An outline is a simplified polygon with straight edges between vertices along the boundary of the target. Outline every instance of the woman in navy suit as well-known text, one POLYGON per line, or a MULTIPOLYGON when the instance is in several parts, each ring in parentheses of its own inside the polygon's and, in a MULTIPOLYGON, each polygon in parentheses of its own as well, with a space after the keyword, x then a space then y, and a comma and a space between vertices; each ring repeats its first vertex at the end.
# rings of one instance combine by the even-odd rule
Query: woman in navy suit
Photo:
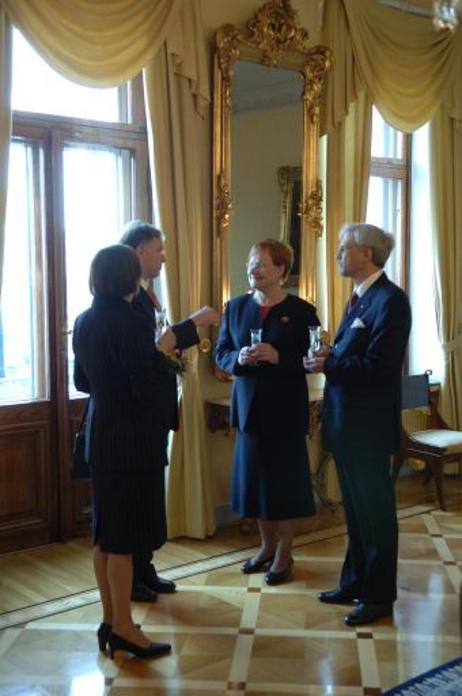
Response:
POLYGON ((90 286, 94 299, 91 307, 76 319, 73 335, 75 358, 74 379, 77 389, 90 394, 93 406, 90 455, 94 488, 94 549, 93 556, 95 573, 103 606, 103 621, 98 631, 99 647, 104 650, 108 641, 112 657, 115 650, 126 650, 142 658, 170 652, 170 644, 152 643, 133 622, 130 603, 133 569, 132 554, 150 552, 164 543, 166 536, 164 503, 165 435, 165 404, 170 386, 169 368, 165 357, 156 347, 153 330, 132 308, 131 303, 139 288, 141 273, 140 262, 135 252, 127 246, 116 245, 100 250, 93 260, 90 273, 90 286))
POLYGON ((216 349, 216 361, 220 368, 236 377, 233 387, 231 410, 231 422, 237 429, 232 490, 232 508, 242 516, 257 519, 261 536, 261 546, 256 555, 245 562, 241 572, 252 573, 267 569, 265 579, 268 584, 278 584, 290 578, 292 566, 291 549, 296 518, 313 515, 315 511, 306 441, 308 426, 308 391, 302 359, 309 346, 309 326, 320 325, 313 305, 285 291, 284 285, 293 264, 293 251, 289 245, 269 238, 252 246, 249 253, 247 269, 251 292, 233 299, 227 304, 216 349), (250 346, 250 329, 262 329, 261 343, 250 346))

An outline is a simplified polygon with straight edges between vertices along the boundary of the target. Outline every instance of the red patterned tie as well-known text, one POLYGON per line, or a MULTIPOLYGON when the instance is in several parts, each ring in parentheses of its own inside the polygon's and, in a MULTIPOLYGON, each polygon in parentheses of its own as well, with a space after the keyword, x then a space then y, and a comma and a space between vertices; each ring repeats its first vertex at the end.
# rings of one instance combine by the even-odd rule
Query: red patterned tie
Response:
POLYGON ((358 300, 359 298, 358 294, 355 292, 353 292, 348 305, 348 313, 351 312, 351 311, 358 300))

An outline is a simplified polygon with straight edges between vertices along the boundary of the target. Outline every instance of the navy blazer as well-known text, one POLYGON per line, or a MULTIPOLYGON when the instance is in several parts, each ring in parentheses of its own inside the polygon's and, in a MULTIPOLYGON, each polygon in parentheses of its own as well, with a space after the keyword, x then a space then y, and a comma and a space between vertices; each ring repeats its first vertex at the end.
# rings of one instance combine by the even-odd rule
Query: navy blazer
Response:
POLYGON ((333 452, 350 447, 354 450, 381 448, 388 453, 398 450, 401 428, 401 371, 411 326, 411 313, 409 301, 405 293, 387 278, 384 272, 352 308, 350 312, 346 310, 336 335, 332 351, 325 364, 326 385, 323 402, 323 440, 325 450, 333 452))
MULTIPOLYGON (((187 319, 170 326, 176 337, 177 343, 177 348, 180 350, 185 349, 199 342, 199 338, 195 324, 191 319, 187 319)), ((177 383, 176 375, 172 371, 170 377, 170 386, 167 392, 165 406, 166 418, 168 429, 177 430, 179 426, 177 383)), ((155 332, 155 308, 151 299, 144 288, 140 287, 139 293, 134 298, 132 304, 133 308, 137 314, 145 319, 154 335, 155 332)))
POLYGON ((302 299, 290 294, 281 302, 271 308, 266 318, 262 321, 259 304, 254 301, 252 293, 248 293, 230 300, 226 307, 215 351, 215 359, 220 368, 236 377, 232 391, 231 424, 242 431, 254 430, 260 432, 308 432, 308 391, 302 359, 309 347, 309 326, 320 325, 314 307, 302 299), (256 366, 241 366, 238 361, 238 355, 241 348, 250 345, 250 328, 262 328, 262 342, 270 343, 279 353, 279 364, 275 365, 263 362, 256 366))

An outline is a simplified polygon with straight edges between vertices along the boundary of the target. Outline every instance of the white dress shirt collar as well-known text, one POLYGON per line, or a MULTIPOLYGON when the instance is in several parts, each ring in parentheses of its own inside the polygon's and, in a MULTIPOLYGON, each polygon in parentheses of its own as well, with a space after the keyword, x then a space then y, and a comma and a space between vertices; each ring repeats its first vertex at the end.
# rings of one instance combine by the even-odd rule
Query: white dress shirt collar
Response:
POLYGON ((378 271, 372 274, 365 280, 359 285, 355 286, 354 291, 358 296, 359 298, 363 297, 366 292, 379 278, 383 273, 383 269, 379 269, 378 271))

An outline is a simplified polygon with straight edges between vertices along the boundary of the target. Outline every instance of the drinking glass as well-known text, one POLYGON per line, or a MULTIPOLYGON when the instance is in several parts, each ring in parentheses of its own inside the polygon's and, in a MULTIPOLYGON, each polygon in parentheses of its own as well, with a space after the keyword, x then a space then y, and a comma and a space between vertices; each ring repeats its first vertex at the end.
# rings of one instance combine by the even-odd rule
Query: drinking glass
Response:
POLYGON ((315 354, 317 350, 321 347, 322 340, 321 339, 321 333, 322 329, 321 326, 309 326, 309 355, 315 354))
POLYGON ((256 329, 250 329, 251 345, 251 346, 255 346, 257 344, 261 342, 262 336, 262 331, 261 327, 256 329))
POLYGON ((155 332, 157 341, 167 326, 167 320, 166 311, 165 307, 160 309, 155 309, 155 324, 156 330, 155 332))

